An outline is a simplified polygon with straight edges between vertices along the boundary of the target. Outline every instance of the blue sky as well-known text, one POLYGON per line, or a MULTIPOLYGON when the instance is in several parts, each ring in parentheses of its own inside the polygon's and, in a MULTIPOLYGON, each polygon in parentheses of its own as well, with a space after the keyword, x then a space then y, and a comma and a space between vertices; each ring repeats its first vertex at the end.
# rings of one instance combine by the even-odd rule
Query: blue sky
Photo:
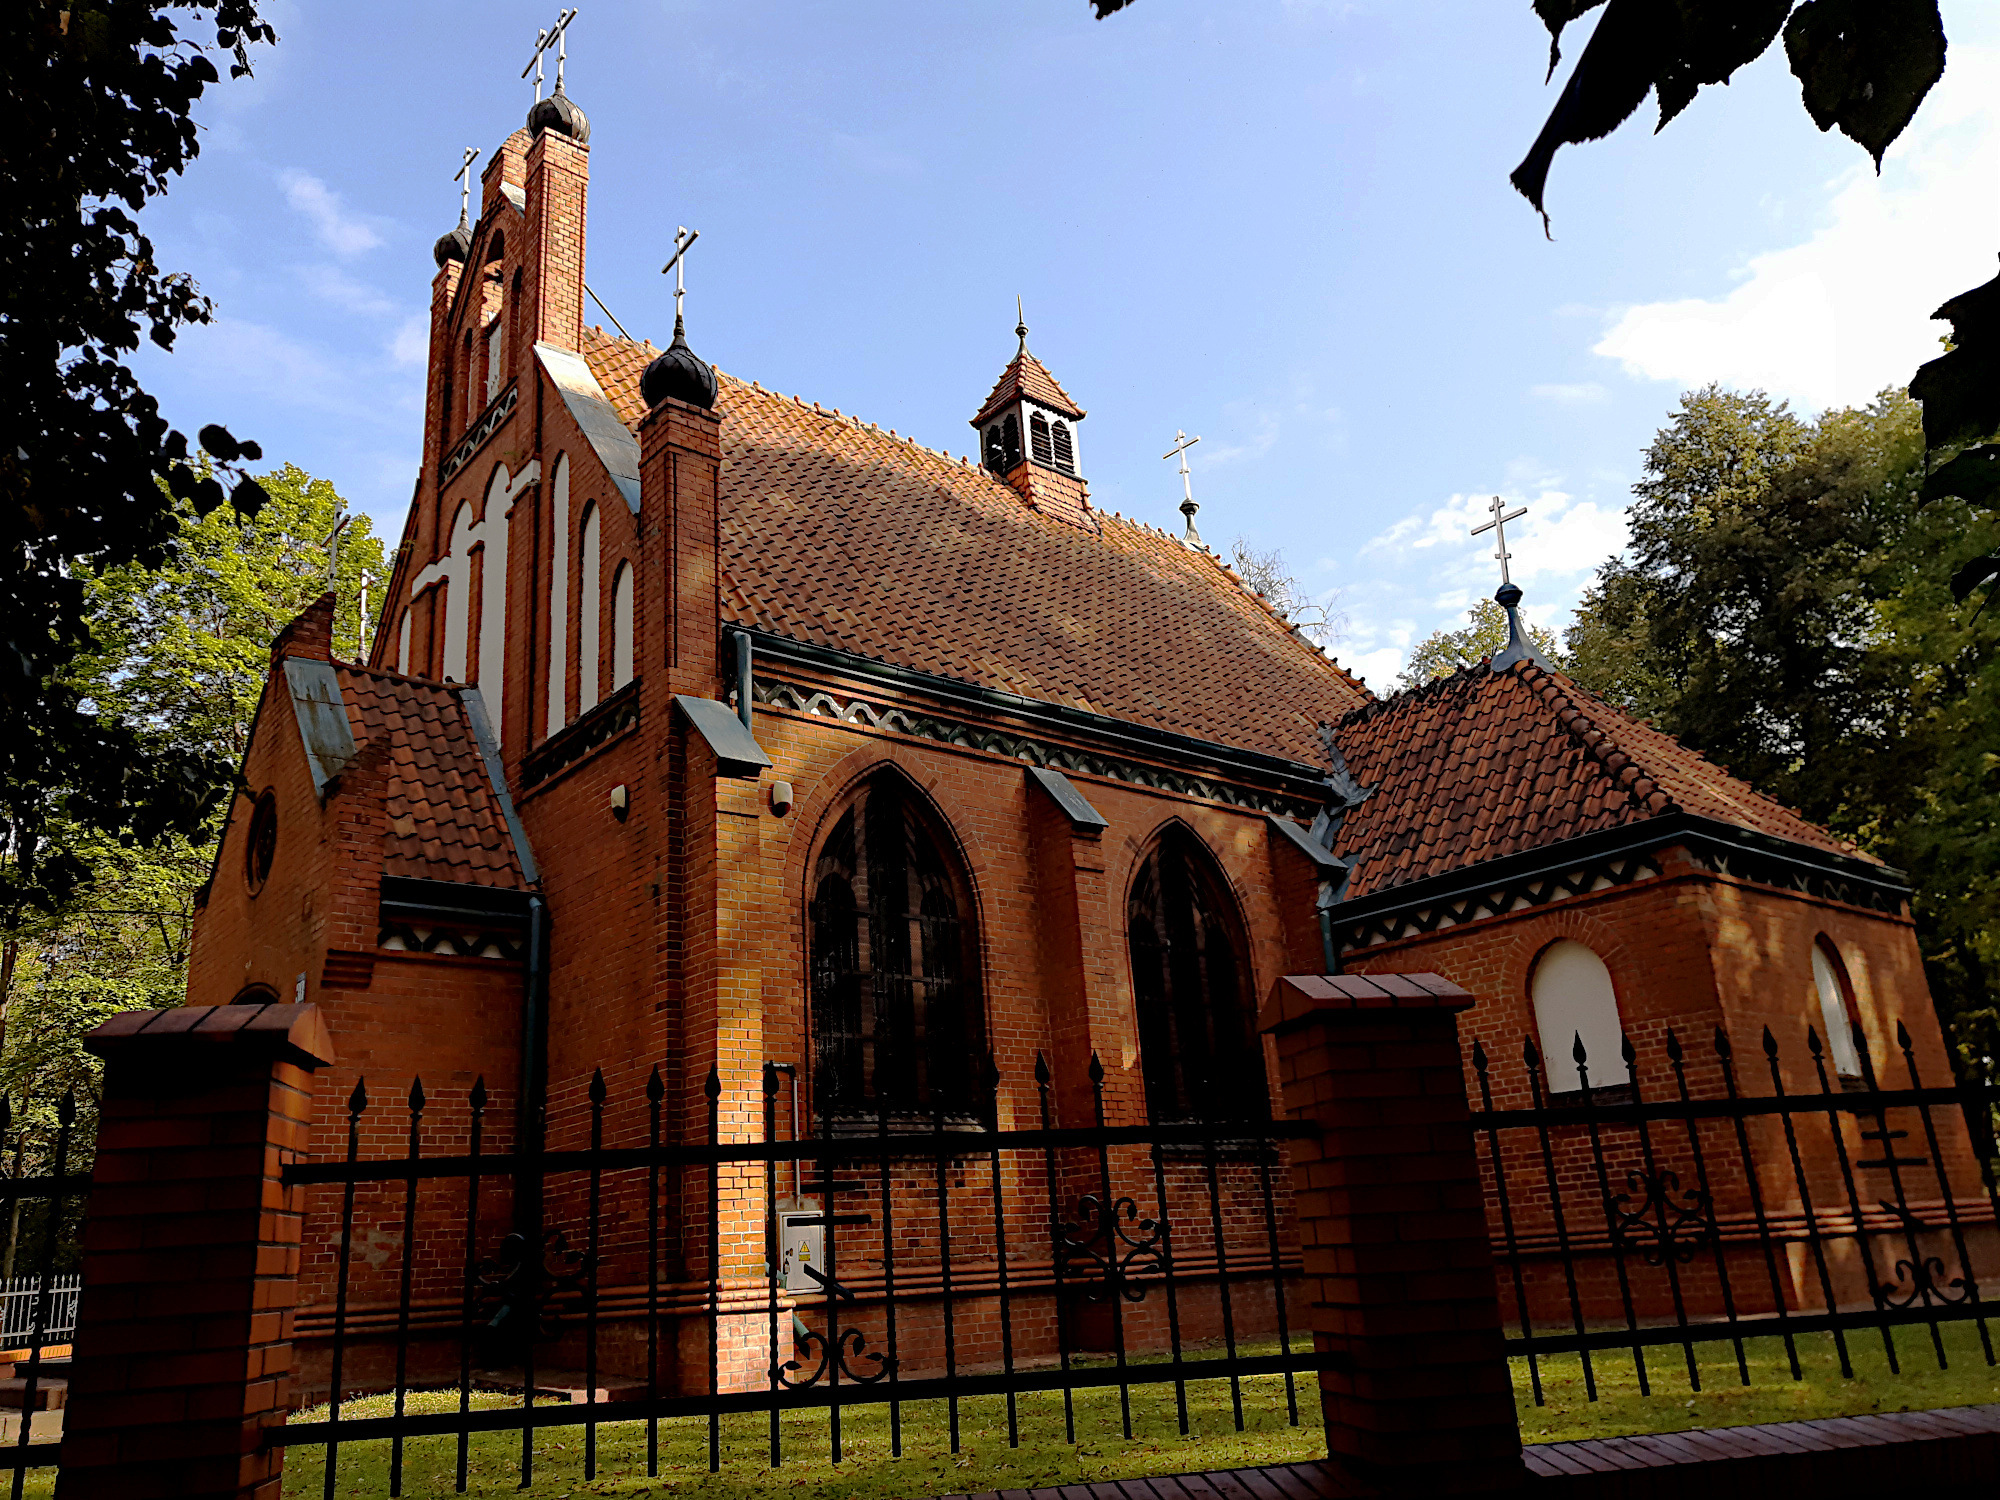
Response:
MULTIPOLYGON (((587 278, 631 332, 666 341, 671 289, 658 272, 679 222, 703 232, 689 263, 688 332, 697 351, 733 374, 859 414, 933 446, 971 454, 969 419, 1013 348, 1014 295, 1024 297, 1033 347, 1090 415, 1078 437, 1096 503, 1178 531, 1179 479, 1159 455, 1187 429, 1205 537, 1273 547, 1345 617, 1335 655, 1386 689, 1409 647, 1495 586, 1491 549, 1463 535, 1489 494, 1531 507, 1510 538, 1532 617, 1560 626, 1597 563, 1617 549, 1642 450, 1682 389, 1709 381, 1767 388, 1811 412, 1901 381, 1937 347, 1936 303, 1990 276, 2000 244, 2000 4, 1943 0, 1953 50, 1947 74, 1878 179, 1860 148, 1814 130, 1776 50, 1653 136, 1651 107, 1610 140, 1560 153, 1551 180, 1554 242, 1505 180, 1551 106, 1546 36, 1525 0, 1144 0, 1100 23, 1083 0, 583 1, 569 50, 569 90, 593 121, 587 278)), ((218 320, 143 368, 176 422, 218 421, 333 483, 394 536, 418 465, 431 242, 457 218, 456 162, 466 144, 489 150, 521 121, 533 95, 519 74, 553 4, 267 4, 282 41, 257 57, 257 78, 210 92, 200 160, 146 216, 163 265, 189 272, 218 303, 218 320)))

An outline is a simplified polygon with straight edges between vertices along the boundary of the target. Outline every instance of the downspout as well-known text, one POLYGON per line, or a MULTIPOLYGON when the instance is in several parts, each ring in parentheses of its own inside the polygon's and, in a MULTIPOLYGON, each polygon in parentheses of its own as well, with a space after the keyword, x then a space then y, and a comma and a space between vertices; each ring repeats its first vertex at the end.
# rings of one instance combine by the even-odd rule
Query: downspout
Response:
POLYGON ((735 649, 735 665, 737 712, 745 730, 755 734, 752 723, 753 703, 753 651, 751 639, 747 632, 738 629, 732 633, 735 649))
POLYGON ((524 1164, 515 1184, 517 1228, 531 1246, 540 1244, 543 1203, 543 1183, 540 1168, 527 1165, 530 1158, 539 1157, 546 1145, 546 1099, 548 1075, 548 994, 550 918, 544 897, 537 891, 528 897, 528 958, 524 983, 521 1046, 520 1112, 518 1130, 518 1159, 524 1164))

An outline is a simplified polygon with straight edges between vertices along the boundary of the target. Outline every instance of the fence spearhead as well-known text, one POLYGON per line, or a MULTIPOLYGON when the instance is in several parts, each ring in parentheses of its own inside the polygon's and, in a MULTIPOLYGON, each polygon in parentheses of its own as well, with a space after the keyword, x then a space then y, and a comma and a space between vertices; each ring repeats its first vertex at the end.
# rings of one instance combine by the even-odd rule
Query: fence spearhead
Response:
MULTIPOLYGON (((763 1068, 762 1081, 763 1091, 768 1099, 774 1098, 778 1091, 778 1075, 774 1065, 767 1061, 763 1068)), ((705 1087, 705 1091, 713 1090, 709 1094, 710 1099, 719 1096, 720 1090, 719 1076, 712 1066, 709 1077, 709 1083, 705 1087)))
POLYGON ((1823 1058, 1823 1045, 1815 1027, 1809 1023, 1808 1027, 1807 1044, 1809 1053, 1817 1062, 1823 1058))
POLYGON ((1732 1045, 1724 1028, 1718 1024, 1714 1031, 1714 1049, 1718 1056, 1725 1061, 1731 1060, 1733 1053, 1732 1045))
POLYGON ((1044 1054, 1038 1050, 1036 1056, 1035 1071, 1035 1077, 1039 1086, 1046 1088, 1050 1082, 1051 1074, 1044 1054))
POLYGON ((1093 1050, 1088 1071, 1088 1075, 1093 1085, 1101 1085, 1105 1076, 1105 1070, 1097 1053, 1093 1050))
POLYGON ((368 1099, 365 1088, 365 1077, 359 1077, 355 1086, 349 1097, 347 1104, 350 1115, 357 1117, 368 1107, 368 1099))
POLYGON ((1629 1036, 1621 1032, 1621 1055, 1630 1070, 1636 1062, 1636 1050, 1629 1036))
POLYGON ((587 1094, 593 1107, 601 1108, 606 1100, 606 1088, 601 1067, 594 1070, 587 1094))
POLYGON ((1765 1054, 1774 1064, 1777 1059, 1779 1047, 1775 1037, 1768 1023, 1763 1029, 1762 1038, 1762 1047, 1765 1054))
POLYGON ((1670 1027, 1667 1031, 1666 1036, 1665 1049, 1671 1063, 1678 1067, 1683 1062, 1684 1056, 1682 1046, 1674 1029, 1670 1027))
POLYGON ((1488 1071, 1489 1061, 1481 1040, 1475 1037, 1472 1053, 1472 1062, 1478 1074, 1485 1075, 1488 1071))
POLYGON ((1896 1038, 1899 1049, 1906 1052, 1913 1050, 1913 1041, 1905 1026, 1903 1021, 1899 1018, 1896 1024, 1896 1038))
POLYGON ((477 1077, 470 1093, 470 1107, 475 1114, 483 1114, 487 1104, 487 1091, 482 1074, 477 1077))
POLYGON ((656 1105, 660 1103, 664 1096, 665 1092, 658 1065, 656 1063, 652 1068, 646 1087, 646 1097, 650 1103, 656 1105))
POLYGON ((57 1103, 57 1115, 60 1125, 66 1129, 73 1125, 76 1116, 77 1104, 73 1085, 57 1103))
POLYGON ((408 1108, 412 1114, 420 1114, 425 1108, 426 1098, 421 1082, 420 1075, 414 1077, 408 1096, 408 1108))
POLYGON ((1587 1059, 1587 1050, 1582 1040, 1579 1029, 1574 1035, 1572 1054, 1574 1060, 1580 1069, 1585 1066, 1587 1059))

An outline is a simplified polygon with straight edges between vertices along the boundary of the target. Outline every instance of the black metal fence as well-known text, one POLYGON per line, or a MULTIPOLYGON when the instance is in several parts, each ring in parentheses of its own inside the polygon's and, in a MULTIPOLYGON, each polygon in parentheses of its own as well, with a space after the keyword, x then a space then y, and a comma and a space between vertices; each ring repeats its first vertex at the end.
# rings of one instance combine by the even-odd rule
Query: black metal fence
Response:
MULTIPOLYGON (((1104 1068, 1091 1058, 1088 1126, 1057 1126, 1050 1070, 1038 1055, 1028 1128, 967 1125, 964 1099, 930 1118, 820 1119, 810 1139, 780 1140, 780 1069, 765 1065, 758 1097, 726 1101, 718 1073, 707 1075, 705 1142, 672 1142, 677 1115, 656 1067, 639 1098, 614 1102, 600 1070, 588 1089, 587 1146, 523 1156, 487 1149, 483 1082, 454 1104, 455 1125, 443 1132, 419 1082, 391 1112, 403 1138, 399 1154, 363 1159, 360 1147, 382 1112, 359 1083, 347 1103, 346 1159, 287 1166, 285 1183, 317 1187, 338 1219, 329 1282, 304 1293, 331 1299, 326 1418, 270 1429, 271 1443, 324 1447, 326 1496, 335 1495, 343 1444, 388 1439, 390 1494, 401 1493, 406 1439, 455 1434, 457 1488, 464 1490, 474 1434, 518 1432, 520 1483, 533 1480, 536 1432, 581 1427, 584 1478, 595 1478, 601 1424, 644 1422, 648 1474, 658 1473, 662 1421, 706 1418, 709 1468, 719 1467, 725 1414, 768 1413, 768 1462, 783 1463, 782 1413, 823 1408, 831 1459, 843 1458, 842 1411, 886 1404, 892 1451, 900 1455, 905 1404, 942 1401, 955 1453, 962 1399, 1004 1396, 1010 1445, 1021 1442, 1021 1393, 1062 1391, 1067 1441, 1075 1442, 1074 1391, 1115 1386, 1128 1438, 1134 1386, 1172 1383, 1181 1432, 1188 1432, 1188 1383, 1226 1380, 1240 1431, 1245 1377, 1283 1375, 1290 1422, 1298 1424, 1298 1375, 1326 1365, 1294 1331, 1288 1300, 1300 1272, 1282 1143, 1312 1127, 1268 1120, 1108 1126, 1104 1068), (409 1391, 456 1388, 455 1410, 413 1411, 409 1391), (387 1416, 348 1414, 357 1391, 390 1396, 387 1416), (463 1131, 463 1153, 427 1154, 423 1142, 463 1131), (482 1389, 520 1392, 499 1407, 475 1399, 482 1389)), ((1001 1122, 999 1071, 986 1063, 984 1119, 1001 1122)))
POLYGON ((75 1327, 78 1279, 72 1269, 76 1263, 82 1208, 90 1188, 90 1132, 78 1129, 78 1101, 73 1088, 47 1107, 18 1109, 0 1095, 0 1206, 5 1278, 5 1348, 25 1353, 12 1367, 23 1382, 20 1399, 23 1416, 13 1444, 0 1452, 0 1469, 12 1469, 11 1496, 20 1500, 28 1468, 55 1466, 59 1445, 33 1442, 32 1414, 41 1400, 44 1384, 67 1367, 44 1360, 49 1347, 68 1337, 75 1327))
POLYGON ((1589 1400, 1598 1400, 1597 1364, 1612 1350, 1628 1350, 1641 1394, 1651 1394, 1648 1353, 1678 1346, 1691 1389, 1701 1390, 1703 1355, 1749 1385, 1748 1337, 1779 1338, 1793 1379, 1802 1377, 1798 1339, 1830 1333, 1843 1376, 1853 1376, 1849 1336, 1868 1331, 1895 1372, 1914 1332, 1944 1368, 1946 1325, 1971 1323, 1989 1366, 1996 1358, 1989 1320, 2000 1315, 2000 1196, 1995 1187, 1994 1117, 2000 1089, 1922 1078, 1912 1037, 1897 1023, 1902 1087, 1884 1087, 1858 1025, 1845 1077, 1815 1028, 1807 1028, 1801 1053, 1787 1056, 1767 1026, 1758 1060, 1744 1067, 1721 1027, 1697 1050, 1668 1029, 1639 1045, 1624 1037, 1618 1060, 1597 1059, 1597 1079, 1580 1036, 1572 1048, 1579 1087, 1552 1096, 1545 1062, 1531 1039, 1523 1045, 1520 1070, 1501 1067, 1474 1042, 1478 1131, 1503 1302, 1511 1307, 1510 1355, 1525 1356, 1536 1404, 1543 1404, 1543 1359, 1554 1354, 1578 1356, 1589 1400))

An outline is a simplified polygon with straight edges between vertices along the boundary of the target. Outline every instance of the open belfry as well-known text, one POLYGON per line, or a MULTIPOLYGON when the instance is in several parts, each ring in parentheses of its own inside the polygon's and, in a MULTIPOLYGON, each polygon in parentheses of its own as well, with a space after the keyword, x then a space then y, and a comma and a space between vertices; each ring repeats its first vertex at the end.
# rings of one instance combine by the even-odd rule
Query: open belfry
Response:
MULTIPOLYGON (((1290 998, 1355 976, 1430 975, 1467 992, 1465 1088, 1502 1106, 1639 1089, 1670 1029, 1700 1077, 1715 1073, 1717 1034, 1761 1068, 1764 1027, 1785 1039, 1787 1089, 1815 1092, 1809 1025, 1837 1089, 1899 1043, 1938 1081, 1950 1076, 1898 874, 1572 684, 1528 644, 1508 582, 1509 649, 1422 688, 1379 697, 1271 608, 1195 532, 1169 534, 1091 503, 1084 410, 1031 348, 1024 317, 992 391, 966 390, 974 457, 956 457, 807 396, 780 394, 704 363, 698 294, 661 348, 585 321, 590 126, 559 78, 519 130, 488 151, 460 224, 436 242, 422 464, 368 661, 333 659, 330 594, 282 632, 193 944, 190 1005, 316 1004, 336 1055, 313 1095, 312 1161, 816 1139, 838 1142, 917 1131, 1230 1123, 1248 1143, 1282 1111, 1278 1064, 1290 998)), ((839 1283, 851 1379, 1053 1355, 1181 1339, 1263 1338, 1308 1327, 1294 1182, 1279 1151, 1215 1149, 1120 1146, 1010 1178, 984 1154, 608 1170, 557 1180, 500 1173, 307 1192, 291 1401, 397 1384, 395 1366, 457 1380, 461 1300, 476 1294, 493 1345, 480 1358, 582 1371, 581 1312, 544 1327, 504 1290, 523 1261, 589 1283, 593 1382, 755 1387, 826 1339, 827 1283, 839 1283), (1155 1210, 1209 1180, 1210 1201, 1172 1232, 1177 1301, 1067 1303, 1045 1204, 1093 1193, 1115 1173, 1143 1185, 1129 1243, 1143 1244, 1155 1210), (403 1257, 404 1221, 438 1225, 403 1257)), ((1814 1268, 1794 1254, 1757 1295, 1781 1303, 1814 1268)), ((677 287, 715 246, 675 239, 677 287)), ((1555 1294, 1531 1273, 1498 1293, 1510 1305, 1555 1294)), ((1798 1181, 1836 1171, 1820 1143, 1798 1181)), ((1792 1202, 1774 1178, 1757 1212, 1792 1202)))

